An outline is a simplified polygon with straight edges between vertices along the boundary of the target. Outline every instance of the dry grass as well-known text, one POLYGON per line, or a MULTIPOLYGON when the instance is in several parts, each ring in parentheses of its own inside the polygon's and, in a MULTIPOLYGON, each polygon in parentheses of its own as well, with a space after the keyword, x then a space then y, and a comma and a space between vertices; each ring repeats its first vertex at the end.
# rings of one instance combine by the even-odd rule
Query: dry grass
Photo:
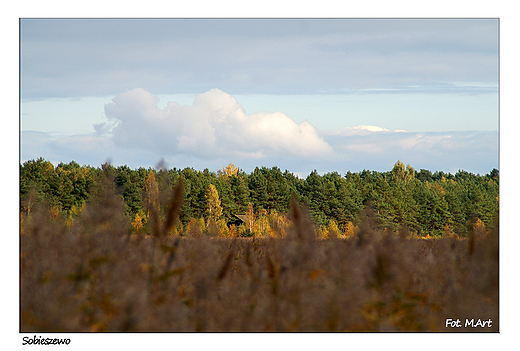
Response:
POLYGON ((498 230, 488 235, 475 231, 469 240, 450 238, 419 240, 407 237, 406 230, 398 234, 376 231, 369 218, 350 239, 318 239, 305 211, 293 202, 287 235, 281 238, 222 238, 205 235, 184 238, 165 234, 173 226, 181 204, 176 201, 182 189, 175 189, 165 221, 156 220, 153 229, 155 235, 131 234, 130 224, 119 199, 108 192, 99 203, 89 203, 72 225, 56 219, 44 208, 35 209, 28 218, 24 218, 21 236, 21 332, 66 331, 348 331, 498 331, 498 230), (446 318, 465 320, 471 318, 494 321, 491 328, 445 328, 446 318))

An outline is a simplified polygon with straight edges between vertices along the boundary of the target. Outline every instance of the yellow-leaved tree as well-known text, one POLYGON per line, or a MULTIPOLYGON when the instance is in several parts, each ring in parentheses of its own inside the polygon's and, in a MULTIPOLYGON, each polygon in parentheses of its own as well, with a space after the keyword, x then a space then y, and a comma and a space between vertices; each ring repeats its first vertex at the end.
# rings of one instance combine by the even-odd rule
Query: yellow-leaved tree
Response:
POLYGON ((132 222, 132 228, 134 233, 138 233, 143 229, 144 225, 146 222, 146 214, 141 210, 139 210, 136 214, 132 222))
POLYGON ((246 228, 252 233, 254 229, 255 220, 256 220, 254 211, 253 206, 251 203, 248 203, 248 208, 246 214, 246 228))
POLYGON ((345 226, 344 235, 348 238, 354 236, 355 232, 355 227, 351 221, 348 221, 345 226))
POLYGON ((238 173, 238 168, 232 163, 231 163, 227 166, 222 168, 222 170, 218 170, 217 173, 219 177, 225 177, 236 176, 238 173))
POLYGON ((405 169, 404 165, 399 159, 395 164, 391 172, 392 174, 392 180, 395 181, 407 182, 413 180, 415 177, 415 169, 408 164, 405 169))
POLYGON ((207 187, 205 196, 206 200, 206 207, 207 221, 207 225, 219 223, 223 212, 218 192, 216 188, 212 183, 207 187))
POLYGON ((155 173, 153 170, 150 170, 146 176, 144 180, 143 191, 143 199, 148 212, 146 217, 150 218, 151 212, 155 210, 157 215, 159 212, 159 195, 158 184, 156 180, 155 173))
POLYGON ((483 238, 486 234, 486 230, 485 225, 478 217, 473 225, 473 229, 474 233, 477 238, 483 238))

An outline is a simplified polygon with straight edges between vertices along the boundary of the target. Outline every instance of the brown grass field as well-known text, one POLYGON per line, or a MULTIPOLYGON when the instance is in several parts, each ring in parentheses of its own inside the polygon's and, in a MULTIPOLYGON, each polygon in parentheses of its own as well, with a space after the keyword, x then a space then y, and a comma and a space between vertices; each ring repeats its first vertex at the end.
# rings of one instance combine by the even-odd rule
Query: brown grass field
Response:
POLYGON ((214 332, 374 332, 381 331, 438 332, 499 332, 499 267, 498 228, 488 234, 477 227, 467 240, 453 237, 425 240, 410 238, 405 229, 398 233, 377 230, 369 217, 351 238, 318 239, 306 211, 294 202, 290 213, 291 223, 285 236, 277 238, 216 238, 207 233, 190 237, 167 235, 181 207, 174 198, 164 221, 156 220, 149 235, 130 234, 128 221, 123 216, 122 204, 113 196, 107 196, 101 203, 89 204, 72 225, 54 219, 48 209, 36 209, 24 220, 20 236, 21 291, 20 296, 20 332, 78 332, 82 331, 167 332, 209 331, 214 332), (466 319, 492 321, 491 326, 465 326, 466 319), (447 318, 462 321, 461 328, 446 328, 447 318))

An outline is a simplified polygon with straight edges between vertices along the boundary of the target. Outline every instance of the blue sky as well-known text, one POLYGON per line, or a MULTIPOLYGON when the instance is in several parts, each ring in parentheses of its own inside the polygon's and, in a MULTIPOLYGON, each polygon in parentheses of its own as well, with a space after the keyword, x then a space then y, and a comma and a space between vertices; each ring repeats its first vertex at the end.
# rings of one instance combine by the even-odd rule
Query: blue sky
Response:
POLYGON ((71 161, 98 166, 108 159, 115 165, 152 167, 162 158, 169 167, 216 170, 232 162, 249 173, 256 166, 277 166, 304 176, 314 169, 322 173, 331 171, 390 170, 398 159, 418 169, 440 170, 453 173, 460 169, 483 174, 498 166, 498 42, 498 19, 151 19, 147 20, 111 19, 21 19, 21 162, 42 156, 54 163, 71 161))

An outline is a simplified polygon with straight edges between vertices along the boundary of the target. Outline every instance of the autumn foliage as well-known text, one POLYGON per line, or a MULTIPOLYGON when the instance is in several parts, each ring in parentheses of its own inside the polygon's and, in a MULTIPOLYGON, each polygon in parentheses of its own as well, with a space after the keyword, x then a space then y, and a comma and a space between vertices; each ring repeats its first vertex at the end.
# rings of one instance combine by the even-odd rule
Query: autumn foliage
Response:
MULTIPOLYGON (((326 227, 315 225, 309 207, 292 198, 287 212, 256 210, 248 203, 246 212, 250 225, 219 223, 218 201, 214 189, 207 185, 207 217, 192 217, 185 223, 181 220, 187 201, 185 190, 190 184, 180 181, 167 191, 156 192, 152 177, 147 177, 151 196, 145 197, 150 213, 138 212, 134 218, 128 215, 128 205, 108 180, 70 221, 52 206, 40 203, 31 207, 30 213, 22 213, 20 262, 21 266, 21 332, 114 331, 443 331, 499 331, 498 302, 498 228, 496 224, 489 229, 478 218, 470 225, 468 239, 454 235, 422 240, 404 225, 398 230, 379 226, 376 212, 369 206, 358 215, 363 220, 343 228, 331 220, 326 227), (454 330, 445 328, 446 318, 463 319, 469 316, 479 316, 494 321, 490 327, 474 329, 470 326, 454 330)), ((160 176, 154 180, 161 187, 160 176)))
POLYGON ((202 231, 211 226, 216 228, 218 236, 228 237, 271 236, 284 232, 293 197, 308 208, 314 229, 320 237, 326 238, 330 236, 350 237, 365 219, 366 208, 371 208, 374 213, 374 225, 380 230, 398 231, 405 226, 412 236, 426 238, 448 236, 468 237, 478 219, 487 233, 493 230, 499 211, 499 178, 497 169, 485 175, 477 175, 463 171, 452 174, 440 172, 432 173, 426 170, 415 171, 411 166, 398 161, 390 172, 349 172, 342 176, 336 172, 320 175, 314 170, 304 179, 277 168, 257 168, 249 174, 230 164, 214 173, 208 170, 198 171, 191 168, 179 169, 131 169, 126 166, 115 167, 105 163, 99 168, 83 166, 73 162, 55 167, 48 161, 37 159, 20 164, 20 212, 22 217, 30 215, 37 204, 51 206, 54 219, 67 218, 70 225, 83 210, 86 203, 99 200, 102 188, 109 187, 123 200, 125 215, 132 224, 135 232, 151 230, 155 223, 152 218, 166 217, 168 197, 175 185, 182 181, 184 186, 180 220, 171 231, 189 237, 191 228, 198 224, 202 231))

